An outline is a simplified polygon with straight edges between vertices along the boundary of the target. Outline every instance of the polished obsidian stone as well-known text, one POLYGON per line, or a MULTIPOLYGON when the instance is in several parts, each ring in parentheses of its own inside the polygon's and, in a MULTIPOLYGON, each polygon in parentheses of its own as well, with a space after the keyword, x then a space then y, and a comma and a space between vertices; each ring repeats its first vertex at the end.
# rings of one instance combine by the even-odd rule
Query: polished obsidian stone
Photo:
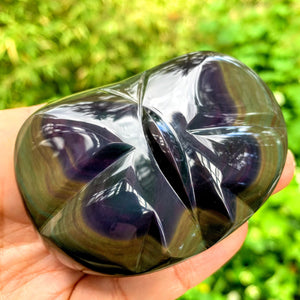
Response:
POLYGON ((254 72, 236 59, 221 54, 208 52, 186 54, 121 82, 73 95, 44 107, 31 116, 22 127, 16 143, 15 156, 16 178, 27 209, 37 230, 64 263, 88 272, 94 271, 111 275, 128 275, 145 273, 168 266, 201 252, 224 238, 248 219, 264 202, 272 192, 281 174, 286 156, 287 147, 286 130, 282 114, 270 90, 254 72))

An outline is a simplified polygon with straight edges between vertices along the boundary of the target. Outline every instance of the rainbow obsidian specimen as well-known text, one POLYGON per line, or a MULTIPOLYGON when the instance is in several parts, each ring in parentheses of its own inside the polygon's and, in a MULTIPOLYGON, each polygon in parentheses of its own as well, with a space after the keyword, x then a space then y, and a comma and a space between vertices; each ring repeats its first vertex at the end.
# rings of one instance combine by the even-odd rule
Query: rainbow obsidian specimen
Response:
POLYGON ((24 124, 17 139, 15 153, 15 167, 17 181, 29 214, 39 233, 51 246, 62 260, 86 272, 94 271, 110 275, 131 275, 154 271, 173 264, 201 252, 221 240, 247 220, 268 198, 280 177, 286 157, 287 145, 286 130, 282 114, 269 89, 253 71, 235 59, 221 54, 208 52, 186 54, 121 82, 70 96, 44 107, 31 116, 24 124))

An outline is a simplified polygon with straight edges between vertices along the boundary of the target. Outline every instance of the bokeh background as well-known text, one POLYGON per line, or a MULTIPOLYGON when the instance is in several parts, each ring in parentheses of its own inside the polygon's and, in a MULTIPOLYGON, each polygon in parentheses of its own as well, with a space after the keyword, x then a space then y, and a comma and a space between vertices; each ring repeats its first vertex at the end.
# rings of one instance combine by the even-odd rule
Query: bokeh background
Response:
MULTIPOLYGON (((300 1, 296 0, 188 0, 159 1, 133 0, 129 1, 115 0, 108 1, 72 0, 22 0, 16 1, 0 0, 0 109, 38 104, 80 91, 120 80, 152 67, 174 57, 193 51, 210 50, 226 53, 237 58, 255 70, 271 88, 282 109, 288 128, 289 146, 295 154, 298 164, 300 160, 300 1)), ((242 250, 225 266, 212 276, 185 294, 179 299, 228 300, 255 299, 300 299, 300 172, 298 168, 295 177, 289 187, 271 198, 250 221, 250 230, 242 250)))

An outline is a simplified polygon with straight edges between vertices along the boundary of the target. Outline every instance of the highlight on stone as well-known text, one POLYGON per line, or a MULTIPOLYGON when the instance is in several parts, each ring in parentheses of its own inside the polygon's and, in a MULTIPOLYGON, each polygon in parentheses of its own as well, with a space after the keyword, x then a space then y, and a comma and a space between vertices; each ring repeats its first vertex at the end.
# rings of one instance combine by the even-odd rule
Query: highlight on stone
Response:
POLYGON ((70 96, 41 108, 25 122, 19 133, 15 149, 15 168, 18 185, 28 212, 36 228, 51 250, 66 264, 82 271, 121 276, 141 274, 161 269, 204 251, 225 237, 246 221, 264 202, 270 195, 280 177, 286 157, 287 145, 286 127, 280 109, 268 87, 252 70, 234 58, 222 54, 210 52, 196 52, 179 57, 123 81, 70 96))

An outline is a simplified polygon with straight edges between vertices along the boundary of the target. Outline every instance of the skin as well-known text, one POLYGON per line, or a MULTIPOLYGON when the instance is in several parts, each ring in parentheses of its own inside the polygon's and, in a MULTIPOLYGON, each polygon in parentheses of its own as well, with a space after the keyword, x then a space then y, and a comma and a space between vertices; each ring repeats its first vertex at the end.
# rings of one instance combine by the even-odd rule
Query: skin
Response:
MULTIPOLYGON (((14 143, 19 129, 27 117, 41 106, 30 107, 0 111, 0 137, 1 141, 0 154, 0 227, 1 240, 0 279, 0 291, 5 299, 37 299, 41 300, 50 299, 100 299, 104 300, 123 299, 141 299, 145 300, 152 299, 175 299, 216 271, 238 251, 244 242, 247 232, 247 222, 229 236, 206 251, 172 267, 151 274, 134 277, 117 278, 89 275, 70 269, 63 265, 47 250, 34 229, 25 211, 15 180, 13 164, 14 143)), ((295 165, 293 155, 289 152, 284 170, 280 180, 274 192, 277 192, 288 185, 293 176, 295 165)))

